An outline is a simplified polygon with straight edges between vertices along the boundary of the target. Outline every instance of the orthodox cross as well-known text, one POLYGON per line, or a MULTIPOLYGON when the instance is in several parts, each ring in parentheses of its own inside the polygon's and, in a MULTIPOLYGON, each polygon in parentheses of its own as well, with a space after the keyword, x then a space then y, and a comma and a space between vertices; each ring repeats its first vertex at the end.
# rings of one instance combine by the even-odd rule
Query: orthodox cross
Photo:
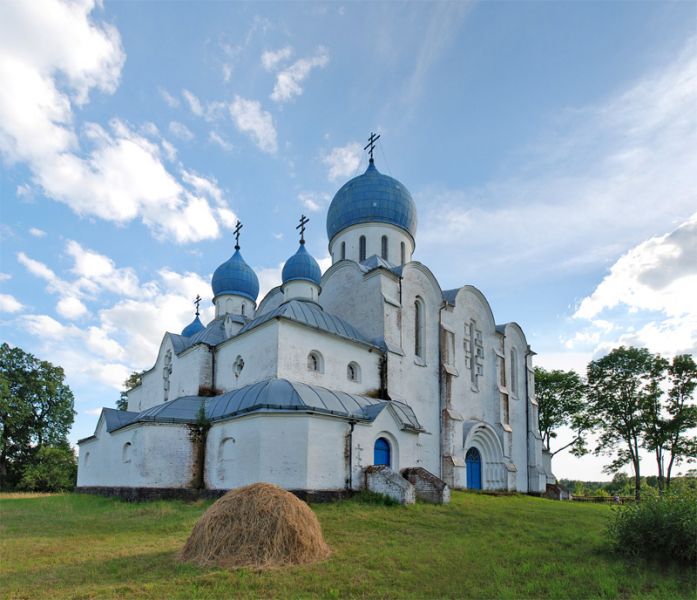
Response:
POLYGON ((300 222, 298 226, 296 226, 296 229, 300 229, 300 244, 305 244, 304 236, 305 226, 309 221, 309 220, 305 215, 301 215, 300 222))
POLYGON ((375 146, 375 142, 381 137, 380 134, 376 134, 372 131, 368 143, 364 148, 364 150, 369 149, 370 158, 370 162, 373 163, 373 151, 375 146))
POLYGON ((194 303, 196 307, 196 313, 195 313, 197 317, 200 315, 199 308, 200 303, 202 299, 201 299, 200 295, 197 294, 194 303))
POLYGON ((240 248, 239 243, 240 231, 243 226, 243 224, 238 220, 237 219, 235 230, 234 228, 234 233, 236 240, 235 250, 239 250, 240 248))

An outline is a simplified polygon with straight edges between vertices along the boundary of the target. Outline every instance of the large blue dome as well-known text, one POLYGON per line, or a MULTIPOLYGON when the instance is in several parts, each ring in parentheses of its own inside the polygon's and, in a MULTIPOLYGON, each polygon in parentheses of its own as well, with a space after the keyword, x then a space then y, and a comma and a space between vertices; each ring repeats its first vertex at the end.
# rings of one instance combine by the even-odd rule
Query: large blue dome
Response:
POLYGON ((404 230, 414 238, 417 224, 416 208, 411 195, 404 185, 395 179, 379 172, 371 161, 365 173, 352 179, 342 186, 335 195, 329 208, 327 216, 327 232, 329 240, 348 227, 357 224, 374 222, 391 224, 404 230))
POLYGON ((244 260, 237 249, 232 257, 217 268, 214 273, 212 280, 212 288, 214 297, 224 294, 231 294, 245 297, 255 302, 259 292, 259 282, 255 273, 244 260))
POLYGON ((198 314, 197 314, 194 320, 182 330, 181 335, 185 337, 190 337, 201 331, 205 328, 203 324, 200 320, 198 314))
POLYGON ((305 280, 320 285, 321 279, 321 271, 317 262, 306 250, 304 244, 301 244, 297 252, 286 261, 282 271, 282 281, 284 284, 290 281, 299 280, 305 280))

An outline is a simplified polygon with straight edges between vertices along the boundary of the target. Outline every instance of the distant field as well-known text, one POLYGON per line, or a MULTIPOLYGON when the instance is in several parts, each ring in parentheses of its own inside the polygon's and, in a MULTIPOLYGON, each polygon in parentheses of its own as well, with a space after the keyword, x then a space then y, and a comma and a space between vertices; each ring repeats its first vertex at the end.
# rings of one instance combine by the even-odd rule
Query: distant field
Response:
POLYGON ((73 494, 42 496, 0 495, 0 595, 7 598, 217 598, 242 597, 341 598, 345 597, 412 598, 632 598, 696 597, 697 577, 692 569, 628 563, 610 554, 604 539, 604 528, 612 507, 604 505, 563 503, 521 496, 499 497, 457 492, 448 506, 382 507, 352 501, 314 506, 334 555, 326 562, 312 566, 263 572, 204 569, 176 563, 174 558, 196 520, 210 503, 187 504, 175 501, 130 504, 112 499, 73 494))

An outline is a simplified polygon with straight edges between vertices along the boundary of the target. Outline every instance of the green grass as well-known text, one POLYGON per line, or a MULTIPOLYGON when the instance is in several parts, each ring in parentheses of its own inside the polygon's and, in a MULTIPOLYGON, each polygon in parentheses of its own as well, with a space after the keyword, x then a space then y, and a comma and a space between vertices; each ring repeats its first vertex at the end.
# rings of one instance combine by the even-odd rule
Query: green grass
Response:
POLYGON ((455 491, 451 505, 382 506, 353 500, 340 503, 313 505, 334 554, 328 561, 310 566, 266 571, 206 569, 176 563, 175 556, 196 521, 210 503, 157 502, 134 504, 99 497, 71 494, 40 496, 0 495, 0 595, 10 598, 60 597, 79 598, 220 598, 241 597, 339 598, 352 597, 401 598, 566 598, 695 597, 697 578, 691 568, 627 562, 611 553, 604 534, 611 506, 565 503, 520 496, 495 497, 455 491))

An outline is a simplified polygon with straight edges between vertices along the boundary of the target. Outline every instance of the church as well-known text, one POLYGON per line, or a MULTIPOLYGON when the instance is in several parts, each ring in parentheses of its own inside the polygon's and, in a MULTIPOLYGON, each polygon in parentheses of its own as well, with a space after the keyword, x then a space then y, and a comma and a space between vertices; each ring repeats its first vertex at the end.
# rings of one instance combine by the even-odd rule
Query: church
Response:
POLYGON ((282 268, 282 283, 260 299, 258 278, 241 254, 239 221, 234 254, 216 269, 211 281, 216 318, 205 325, 197 316, 180 334, 165 332, 154 366, 143 374, 141 384, 128 392, 128 411, 103 408, 93 435, 79 441, 78 490, 106 493, 122 490, 227 490, 263 480, 297 492, 343 494, 365 487, 367 471, 384 464, 394 474, 419 467, 456 489, 479 489, 542 493, 553 480, 550 455, 543 449, 538 424, 531 351, 522 328, 514 322, 497 324, 486 297, 472 285, 443 291, 432 271, 413 258, 416 247, 417 213, 411 194, 401 182, 378 171, 371 152, 375 137, 371 136, 368 170, 341 186, 328 209, 326 228, 332 265, 324 274, 305 247, 305 217, 301 218, 299 247, 282 268))

